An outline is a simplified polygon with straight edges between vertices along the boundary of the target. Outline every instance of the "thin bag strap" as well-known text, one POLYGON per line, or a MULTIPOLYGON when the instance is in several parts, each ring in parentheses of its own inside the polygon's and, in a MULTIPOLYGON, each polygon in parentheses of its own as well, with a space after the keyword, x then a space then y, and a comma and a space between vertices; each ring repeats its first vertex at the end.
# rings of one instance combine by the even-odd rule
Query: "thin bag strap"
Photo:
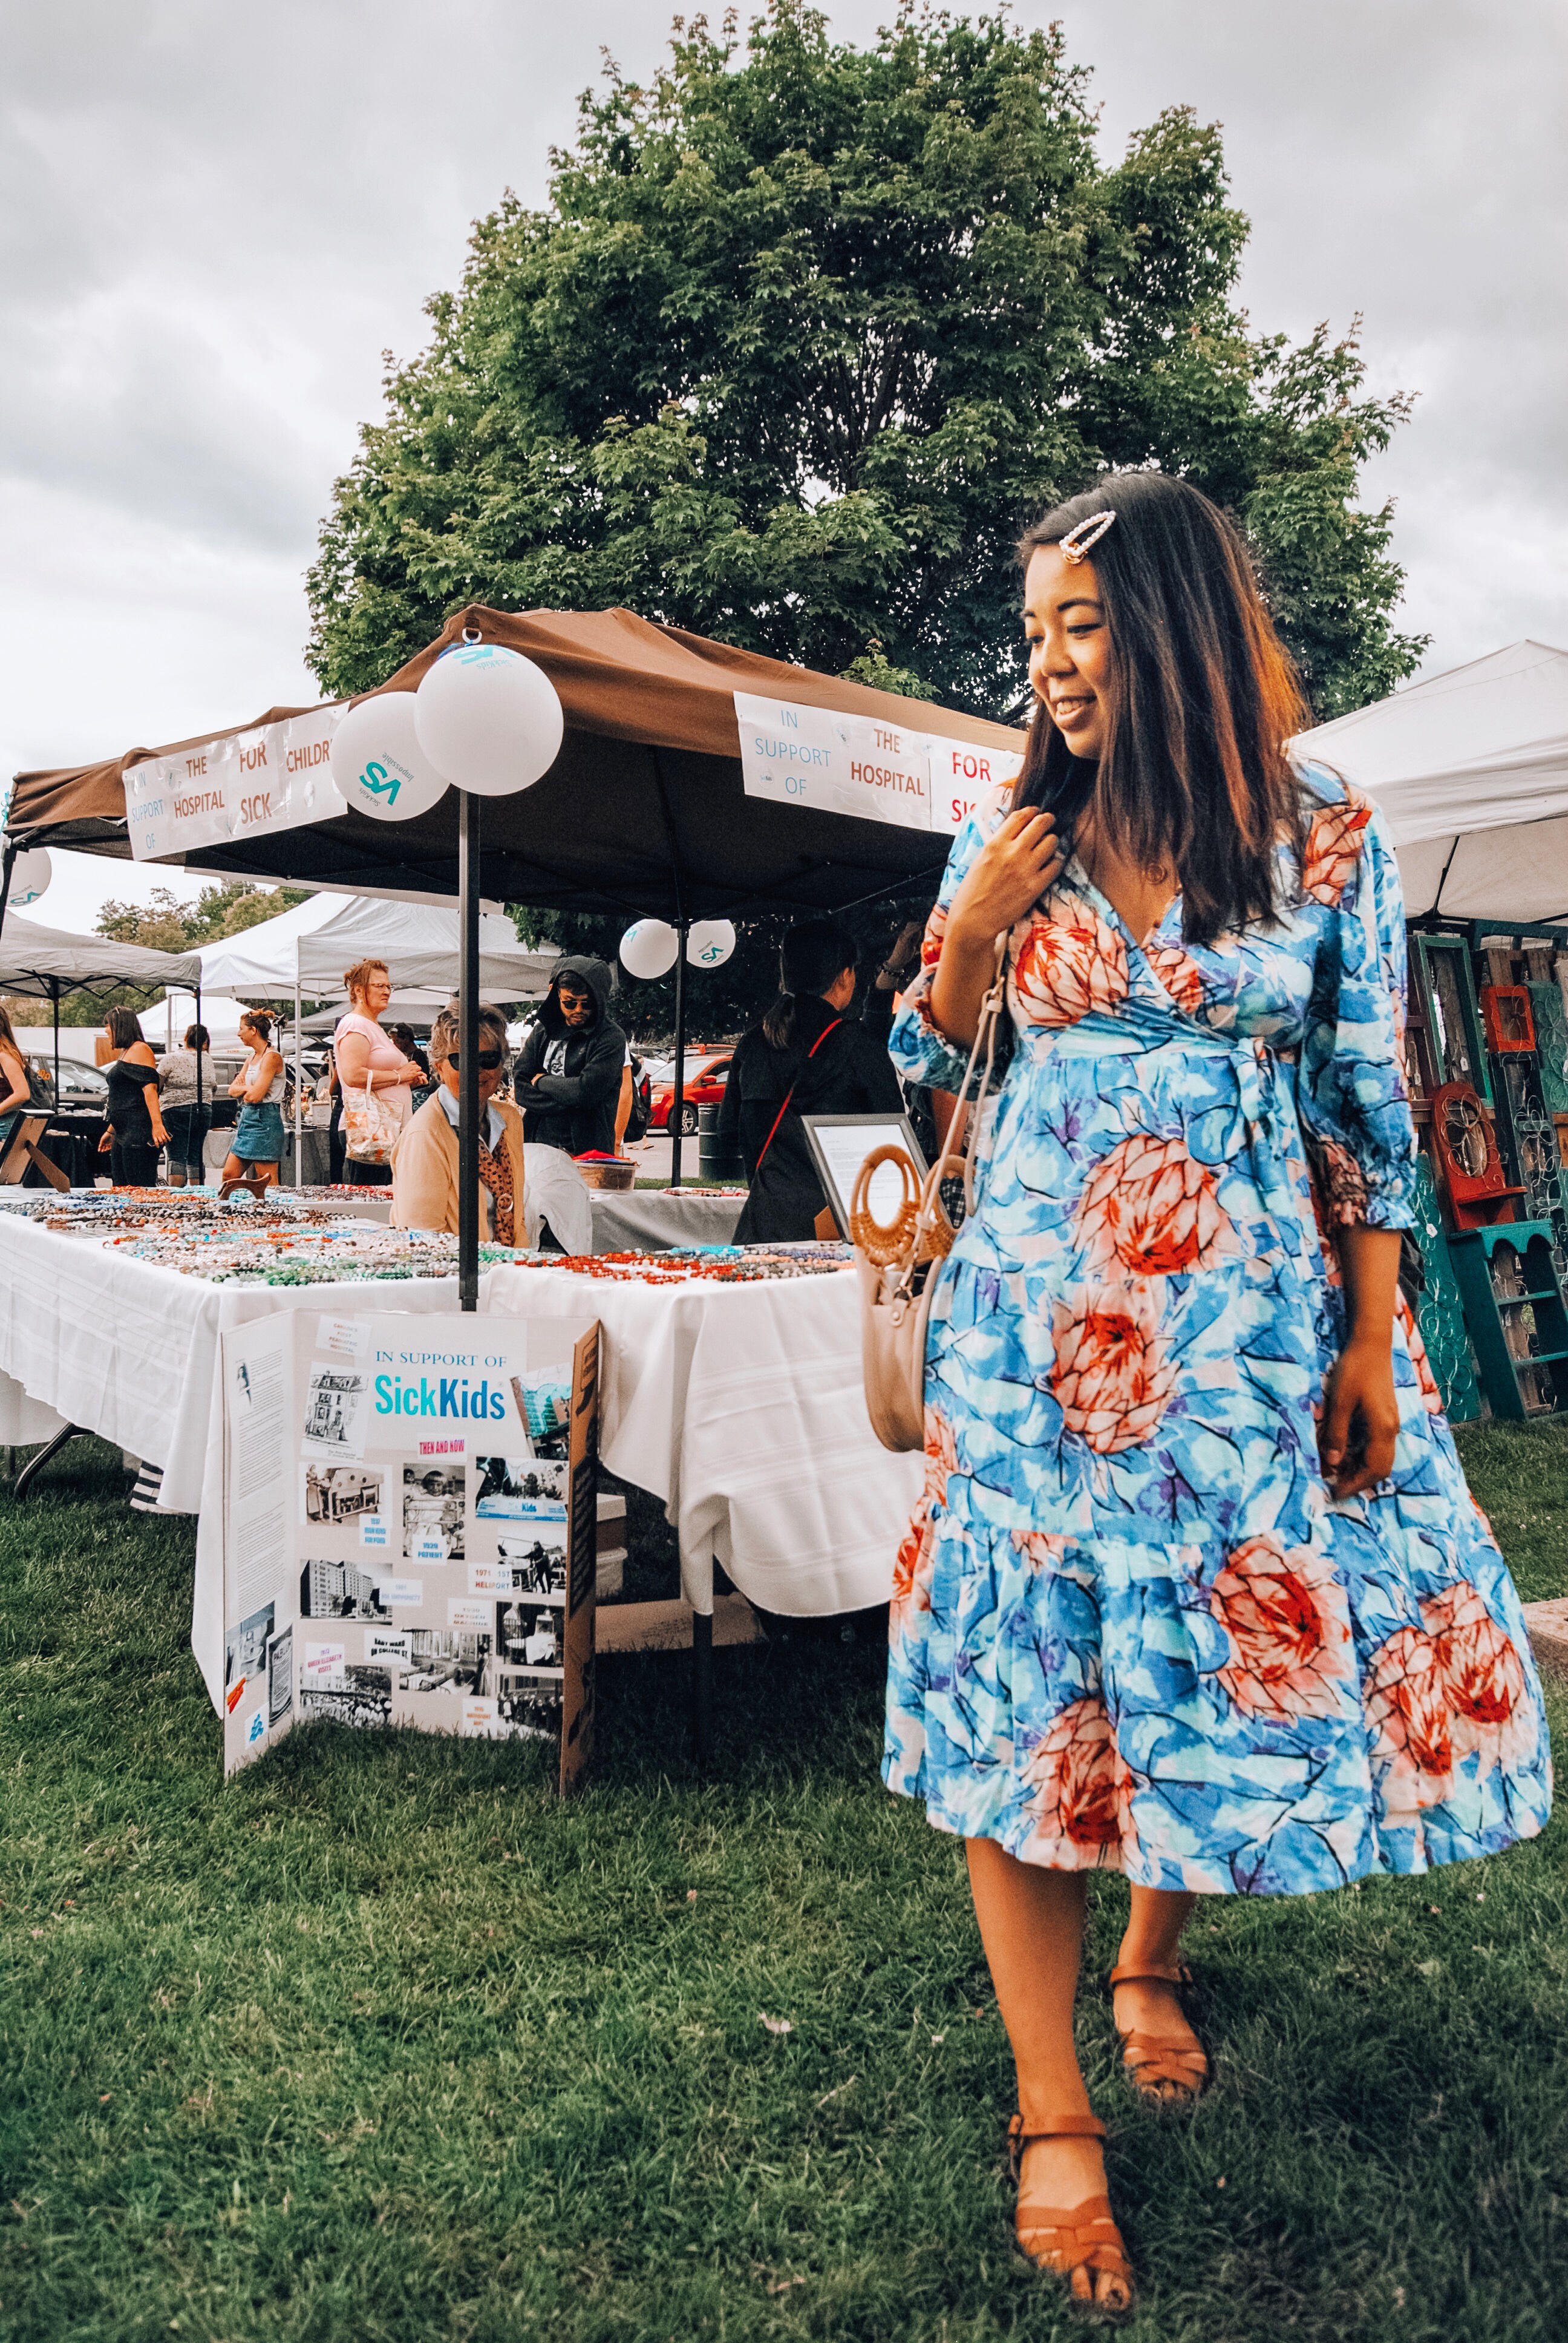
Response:
MULTIPOLYGON (((751 1176, 755 1178, 759 1172, 779 1126, 789 1110, 801 1076, 798 1073, 788 1091, 760 1151, 751 1176)), ((834 1020, 822 1032, 807 1054, 809 1063, 822 1043, 843 1021, 841 1017, 834 1020)))
MULTIPOLYGON (((986 1062, 978 1095, 971 1108, 962 1161, 966 1210, 971 1213, 975 1208, 974 1177, 980 1127, 994 1071, 996 1040, 1004 999, 1008 936, 1005 931, 997 936, 992 980, 980 1005, 975 1038, 959 1095, 961 1103, 966 1100, 983 1043, 986 1062)), ((940 1187, 946 1169, 954 1160, 944 1151, 926 1177, 903 1277, 911 1277, 923 1242, 930 1234, 940 1208, 940 1187)))

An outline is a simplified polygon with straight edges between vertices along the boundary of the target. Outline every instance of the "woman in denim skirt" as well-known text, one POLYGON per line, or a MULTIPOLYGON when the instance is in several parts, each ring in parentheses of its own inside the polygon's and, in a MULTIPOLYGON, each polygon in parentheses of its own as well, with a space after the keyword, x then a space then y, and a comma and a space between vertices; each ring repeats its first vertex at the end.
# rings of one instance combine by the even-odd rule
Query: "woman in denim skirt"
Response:
POLYGON ((239 1076, 229 1086, 229 1094, 242 1101, 232 1143, 221 1174, 225 1183, 258 1177, 264 1184, 276 1184, 284 1137, 281 1105, 285 1086, 284 1061, 271 1041, 271 1018, 266 1011, 251 1011, 240 1020, 239 1036, 251 1053, 239 1076))

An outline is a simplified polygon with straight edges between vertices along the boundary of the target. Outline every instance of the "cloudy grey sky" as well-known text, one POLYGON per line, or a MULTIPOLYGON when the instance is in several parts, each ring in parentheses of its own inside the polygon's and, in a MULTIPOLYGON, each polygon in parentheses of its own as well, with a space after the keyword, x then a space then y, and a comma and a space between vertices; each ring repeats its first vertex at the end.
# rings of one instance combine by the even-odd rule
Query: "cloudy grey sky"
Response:
MULTIPOLYGON (((468 222, 509 186, 542 200, 549 142, 567 138, 604 43, 630 68, 653 60, 669 12, 651 0, 270 0, 250 10, 194 0, 0 0, 0 773, 162 741, 316 694, 299 655, 307 627, 301 583, 331 485, 378 403, 382 350, 408 355, 423 339, 422 299, 459 277, 468 222)), ((1568 333, 1562 293, 1568 277, 1567 11, 1556 0, 1018 0, 1023 22, 1064 21, 1072 55, 1092 68, 1107 155, 1163 106, 1186 102, 1223 125, 1235 195, 1254 223, 1242 293, 1257 327, 1298 334, 1361 311, 1374 383, 1420 391, 1415 418, 1367 479, 1368 496, 1398 498, 1395 549, 1409 571, 1405 621, 1433 637, 1429 672, 1526 635, 1568 644, 1568 333)), ((145 891, 126 868, 66 857, 37 917, 87 927, 104 893, 145 891)), ((865 39, 894 0, 836 0, 829 14, 839 37, 865 39)))

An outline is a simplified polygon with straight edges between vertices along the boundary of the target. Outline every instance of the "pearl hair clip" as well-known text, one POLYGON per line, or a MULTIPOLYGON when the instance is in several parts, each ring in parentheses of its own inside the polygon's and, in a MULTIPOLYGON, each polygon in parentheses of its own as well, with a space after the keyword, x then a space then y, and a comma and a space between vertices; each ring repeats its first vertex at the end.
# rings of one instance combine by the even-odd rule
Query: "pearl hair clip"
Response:
POLYGON ((1081 562, 1092 548, 1107 532, 1117 518, 1115 510, 1106 510, 1087 518, 1060 540, 1058 549, 1068 563, 1074 566, 1081 562))

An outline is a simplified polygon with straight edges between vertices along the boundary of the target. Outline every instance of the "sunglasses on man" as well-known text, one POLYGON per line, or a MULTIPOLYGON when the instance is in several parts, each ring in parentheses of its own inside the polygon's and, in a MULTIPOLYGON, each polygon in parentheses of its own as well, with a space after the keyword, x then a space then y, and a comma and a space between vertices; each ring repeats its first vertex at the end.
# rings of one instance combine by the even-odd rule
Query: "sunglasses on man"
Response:
MULTIPOLYGON (((500 1067, 504 1061, 504 1052, 499 1050, 480 1050, 477 1054, 477 1066, 479 1071, 491 1071, 500 1067)), ((449 1052, 447 1061, 455 1070, 461 1071, 462 1060, 458 1051, 455 1050, 449 1052)))

